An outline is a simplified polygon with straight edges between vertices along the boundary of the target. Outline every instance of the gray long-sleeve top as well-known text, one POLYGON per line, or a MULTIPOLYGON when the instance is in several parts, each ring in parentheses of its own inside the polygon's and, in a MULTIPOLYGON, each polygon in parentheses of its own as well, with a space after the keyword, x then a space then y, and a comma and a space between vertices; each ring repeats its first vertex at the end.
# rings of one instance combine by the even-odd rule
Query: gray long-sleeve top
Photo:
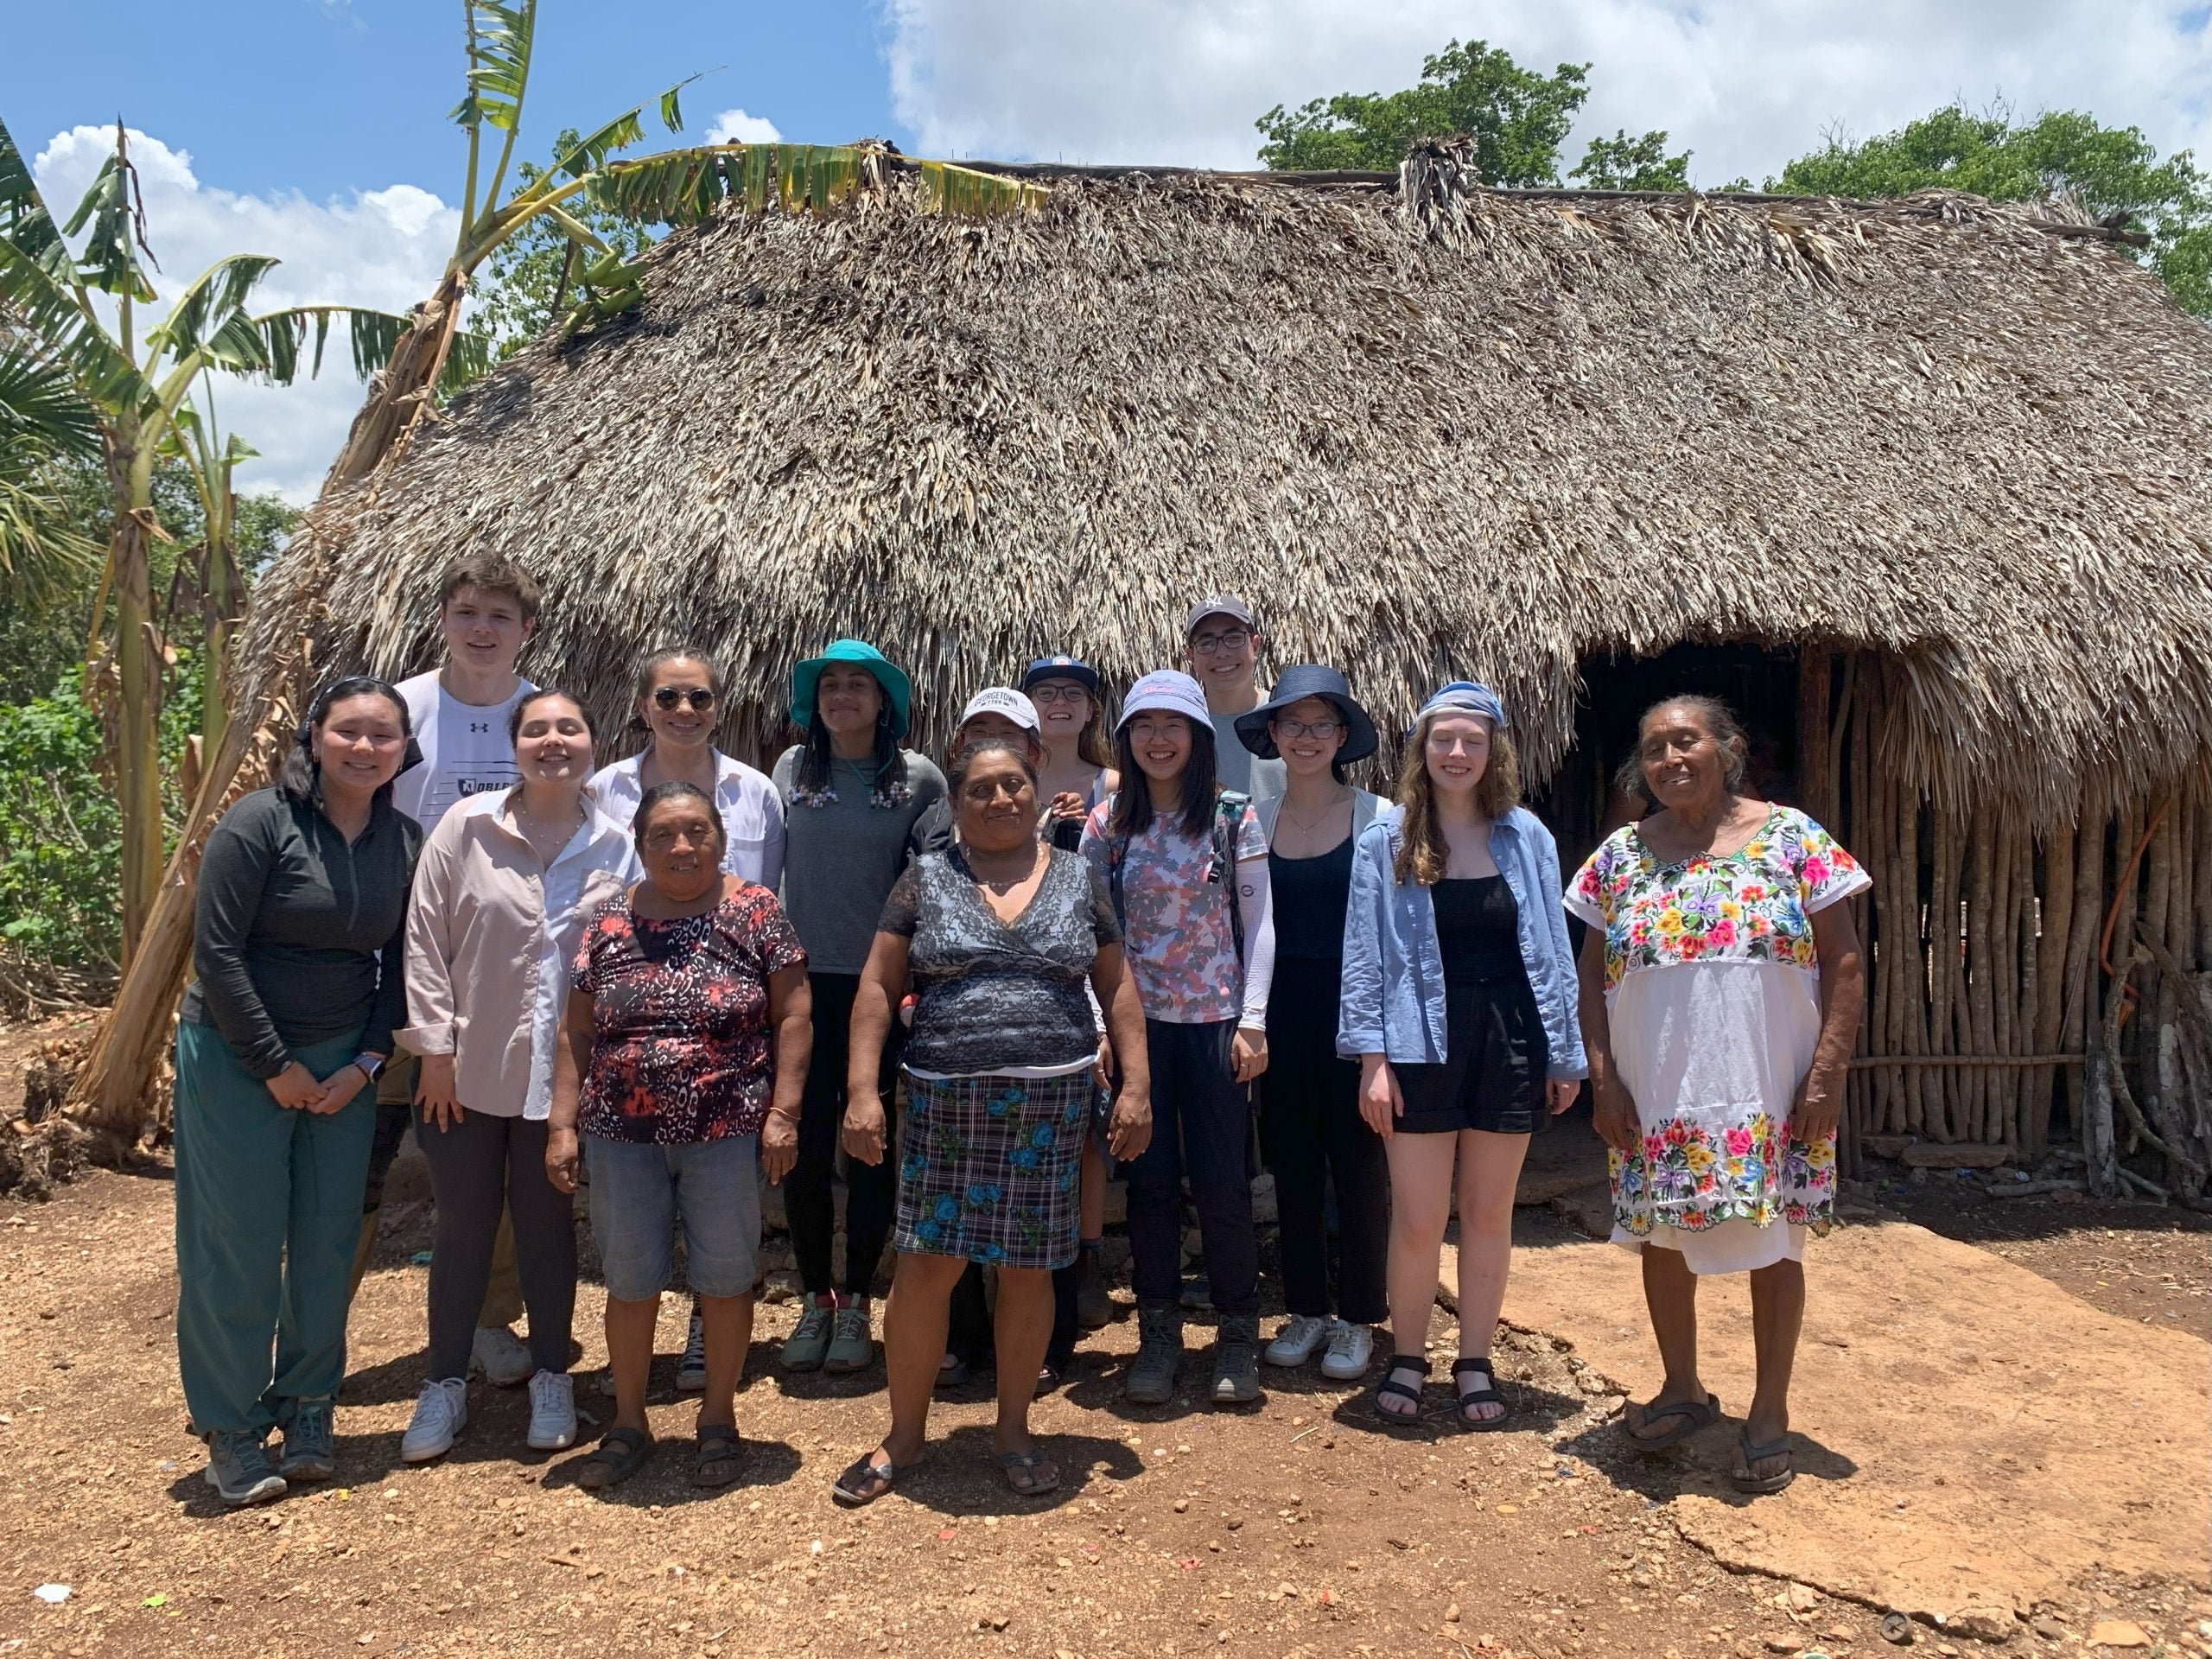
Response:
POLYGON ((200 868, 193 953, 196 981, 187 994, 181 1018, 218 1030, 254 1076, 276 1077, 292 1058, 291 1048, 355 1033, 362 1051, 390 1054, 392 1030, 404 1020, 404 947, 407 899, 423 834, 412 820, 380 799, 362 834, 350 845, 316 805, 297 803, 273 788, 245 795, 226 811, 211 835, 200 868))

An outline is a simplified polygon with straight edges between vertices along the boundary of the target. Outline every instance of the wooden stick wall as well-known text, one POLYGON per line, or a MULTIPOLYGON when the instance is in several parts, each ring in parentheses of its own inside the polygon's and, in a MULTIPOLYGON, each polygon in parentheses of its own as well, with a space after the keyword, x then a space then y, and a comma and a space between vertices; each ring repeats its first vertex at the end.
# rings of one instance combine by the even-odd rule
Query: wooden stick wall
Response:
POLYGON ((2189 1094, 2190 1076, 2173 1063, 2177 1022, 2212 963, 2212 799, 2201 774, 2152 799, 2125 794, 2115 805, 2088 801, 2070 822, 2035 831, 2025 812, 1993 798, 1942 813, 1881 762, 1900 747, 1885 741, 1885 712, 1906 695, 1902 675, 1870 652, 1841 658, 1808 650, 1800 667, 1800 789, 1813 814, 1831 824, 1872 877, 1871 894, 1857 901, 1870 978, 1865 1025, 1848 1090, 1841 1155, 1846 1173, 1854 1173, 1866 1135, 1891 1134, 2040 1153, 2058 1122, 2078 1134, 2085 1105, 2084 1056, 2114 998, 2125 995, 2106 968, 2125 965, 2139 938, 2163 946, 2164 968, 2138 964, 2130 982, 2139 1000, 2121 1034, 2126 1078, 2152 1123, 2196 1133, 2212 1122, 2212 1105, 2189 1094))

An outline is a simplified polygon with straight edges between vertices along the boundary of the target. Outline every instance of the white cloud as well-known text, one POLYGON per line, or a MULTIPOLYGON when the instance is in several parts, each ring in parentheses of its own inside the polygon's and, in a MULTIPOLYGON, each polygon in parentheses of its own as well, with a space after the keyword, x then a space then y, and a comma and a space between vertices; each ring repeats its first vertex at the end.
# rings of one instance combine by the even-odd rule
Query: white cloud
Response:
MULTIPOLYGON (((129 141, 143 194, 149 240, 162 268, 153 284, 166 302, 220 257, 246 251, 283 259, 257 290, 257 310, 306 303, 343 303, 403 313, 435 289, 459 231, 459 213, 430 193, 404 183, 318 203, 295 194, 241 195, 200 181, 188 154, 133 130, 129 141)), ((342 330, 334 329, 320 378, 282 388, 218 376, 213 397, 218 419, 262 453, 239 469, 241 489, 278 489, 296 502, 311 501, 364 394, 353 375, 342 330)), ((113 146, 113 128, 80 126, 57 135, 33 162, 37 181, 56 218, 66 220, 113 146)))
POLYGON ((766 118, 752 116, 741 107, 723 111, 714 118, 704 141, 709 143, 772 143, 779 141, 782 136, 775 124, 766 118))
POLYGON ((2000 93, 2019 111, 2082 107, 2108 124, 2139 124, 2163 152, 2186 146, 2212 156, 2212 79, 2206 77, 2206 13, 2197 0, 1498 0, 1475 10, 1456 0, 886 0, 893 107, 928 154, 1233 167, 1255 166, 1259 113, 1344 91, 1391 91, 1417 79, 1422 58, 1452 39, 1484 38, 1531 67, 1590 62, 1592 93, 1565 159, 1571 165, 1592 135, 1662 127, 1694 150, 1693 178, 1713 186, 1742 175, 1758 181, 1820 143, 1823 129, 1839 124, 1861 137, 1896 127, 1958 96, 1977 108, 2000 93))

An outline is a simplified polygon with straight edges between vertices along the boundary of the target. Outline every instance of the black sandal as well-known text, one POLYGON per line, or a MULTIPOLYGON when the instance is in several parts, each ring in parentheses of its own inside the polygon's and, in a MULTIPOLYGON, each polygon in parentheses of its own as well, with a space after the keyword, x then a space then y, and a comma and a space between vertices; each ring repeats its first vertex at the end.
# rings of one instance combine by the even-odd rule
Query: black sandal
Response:
POLYGON ((738 1477, 741 1440, 734 1426, 703 1426, 697 1431, 690 1477, 693 1485, 703 1487, 718 1487, 733 1484, 738 1477))
POLYGON ((1430 1375, 1431 1364, 1424 1357, 1394 1355, 1386 1368, 1386 1376, 1377 1388, 1372 1402, 1372 1411, 1385 1422, 1400 1427, 1419 1424, 1423 1419, 1421 1386, 1400 1382, 1395 1374, 1401 1370, 1414 1371, 1424 1380, 1430 1375), (1386 1396, 1412 1400, 1414 1408, 1410 1411, 1396 1411, 1382 1404, 1386 1396))
POLYGON ((657 1443, 650 1433, 619 1426, 608 1430, 594 1450, 580 1461, 577 1476, 578 1485, 587 1491, 598 1491, 616 1485, 630 1478, 650 1457, 657 1443))
POLYGON ((1452 1374, 1459 1417, 1466 1428, 1478 1432, 1491 1432, 1507 1427, 1510 1417, 1503 1395, 1496 1389, 1493 1368, 1488 1357, 1462 1357, 1453 1361, 1452 1374), (1475 1418, 1467 1415, 1470 1406, 1492 1404, 1500 1406, 1502 1411, 1495 1417, 1475 1418), (1484 1380, 1484 1386, 1471 1389, 1464 1386, 1459 1379, 1469 1373, 1478 1374, 1484 1380))
POLYGON ((832 1486, 832 1497, 837 1503, 849 1508, 862 1507, 892 1491, 901 1471, 887 1459, 879 1462, 873 1452, 857 1459, 841 1473, 832 1486))

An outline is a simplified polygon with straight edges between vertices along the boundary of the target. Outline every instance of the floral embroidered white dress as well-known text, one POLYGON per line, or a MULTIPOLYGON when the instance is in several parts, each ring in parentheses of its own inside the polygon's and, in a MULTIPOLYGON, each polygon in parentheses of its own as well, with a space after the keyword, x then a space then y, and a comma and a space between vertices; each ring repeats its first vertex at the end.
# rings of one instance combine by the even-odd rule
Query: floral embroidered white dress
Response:
POLYGON ((1566 910, 1604 932, 1606 1001, 1614 1067, 1636 1103, 1643 1140, 1638 1152, 1610 1154, 1617 1243, 1676 1249, 1699 1274, 1738 1272, 1801 1257, 1805 1233, 1825 1234, 1832 1221, 1835 1173, 1834 1135, 1808 1144, 1786 1136, 1795 1093, 1811 1066, 1822 1020, 1811 916, 1870 886, 1870 877, 1821 826, 1796 809, 1777 805, 1754 838, 1738 852, 1661 863, 1632 824, 1615 832, 1584 863, 1563 895, 1566 910))

